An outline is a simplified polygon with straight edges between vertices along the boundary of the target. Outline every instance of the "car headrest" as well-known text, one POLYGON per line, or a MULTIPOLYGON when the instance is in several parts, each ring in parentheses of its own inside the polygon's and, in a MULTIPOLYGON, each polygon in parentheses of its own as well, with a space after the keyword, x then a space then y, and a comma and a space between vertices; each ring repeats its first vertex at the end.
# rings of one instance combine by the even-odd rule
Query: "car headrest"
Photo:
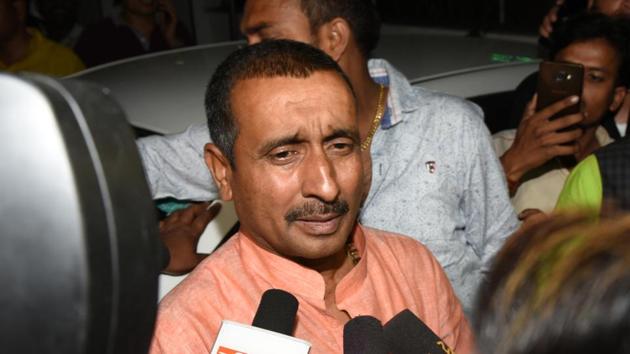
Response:
POLYGON ((39 75, 17 76, 0 73, 0 231, 0 335, 3 351, 26 353, 146 353, 151 339, 157 304, 158 275, 161 264, 157 220, 132 133, 123 112, 105 89, 77 81, 62 81, 39 75))

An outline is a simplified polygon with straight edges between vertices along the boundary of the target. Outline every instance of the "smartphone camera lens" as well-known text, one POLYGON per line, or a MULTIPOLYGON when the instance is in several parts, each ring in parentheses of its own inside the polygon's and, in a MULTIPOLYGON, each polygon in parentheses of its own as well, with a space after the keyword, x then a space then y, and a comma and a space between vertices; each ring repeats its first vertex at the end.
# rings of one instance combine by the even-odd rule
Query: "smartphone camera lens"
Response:
POLYGON ((571 80, 572 76, 571 74, 564 71, 560 71, 556 74, 555 79, 555 81, 558 82, 569 80, 571 80))

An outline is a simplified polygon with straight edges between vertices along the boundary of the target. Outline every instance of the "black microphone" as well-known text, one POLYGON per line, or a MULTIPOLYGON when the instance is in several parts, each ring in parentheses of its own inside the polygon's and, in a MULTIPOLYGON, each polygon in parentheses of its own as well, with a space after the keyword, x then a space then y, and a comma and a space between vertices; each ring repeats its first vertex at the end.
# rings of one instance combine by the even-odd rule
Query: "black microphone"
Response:
POLYGON ((381 323, 379 320, 371 316, 357 316, 345 324, 343 338, 344 354, 387 354, 388 350, 381 323))
POLYGON ((259 306, 251 326, 227 320, 223 320, 212 349, 210 353, 262 353, 285 354, 308 354, 311 344, 301 339, 292 337, 298 305, 297 299, 288 292, 277 289, 269 289, 263 293, 259 306))
POLYGON ((421 353, 426 354, 435 354, 454 353, 433 331, 416 316, 411 311, 407 309, 394 316, 390 321, 385 324, 383 331, 386 340, 392 353, 399 354, 421 353))
POLYGON ((294 329, 296 315, 299 304, 295 296, 285 291, 278 289, 269 289, 263 293, 260 303, 252 323, 252 326, 291 336, 294 329))

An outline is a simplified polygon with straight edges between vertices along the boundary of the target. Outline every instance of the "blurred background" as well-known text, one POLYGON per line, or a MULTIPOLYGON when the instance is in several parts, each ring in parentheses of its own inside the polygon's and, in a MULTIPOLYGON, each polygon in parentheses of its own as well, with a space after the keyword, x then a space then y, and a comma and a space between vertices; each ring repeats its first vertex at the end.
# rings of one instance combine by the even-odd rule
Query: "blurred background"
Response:
MULTIPOLYGON (((526 35, 535 35, 541 20, 554 1, 499 0, 375 0, 385 25, 403 25, 462 30, 474 36, 482 35, 487 32, 526 35)), ((189 31, 197 44, 204 44, 239 39, 238 25, 242 12, 244 0, 173 0, 180 21, 189 31)), ((111 15, 116 8, 115 0, 84 0, 79 3, 79 23, 85 25, 96 22, 111 15)))

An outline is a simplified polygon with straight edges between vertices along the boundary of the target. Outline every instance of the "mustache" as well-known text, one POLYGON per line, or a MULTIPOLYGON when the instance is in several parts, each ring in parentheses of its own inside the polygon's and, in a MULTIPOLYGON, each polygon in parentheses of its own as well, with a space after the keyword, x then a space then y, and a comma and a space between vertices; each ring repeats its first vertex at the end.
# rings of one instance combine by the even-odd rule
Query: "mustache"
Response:
POLYGON ((349 210, 349 206, 346 201, 338 199, 332 202, 312 201, 306 203, 289 211, 285 216, 285 220, 290 223, 302 218, 318 215, 333 213, 341 215, 346 214, 349 210))

